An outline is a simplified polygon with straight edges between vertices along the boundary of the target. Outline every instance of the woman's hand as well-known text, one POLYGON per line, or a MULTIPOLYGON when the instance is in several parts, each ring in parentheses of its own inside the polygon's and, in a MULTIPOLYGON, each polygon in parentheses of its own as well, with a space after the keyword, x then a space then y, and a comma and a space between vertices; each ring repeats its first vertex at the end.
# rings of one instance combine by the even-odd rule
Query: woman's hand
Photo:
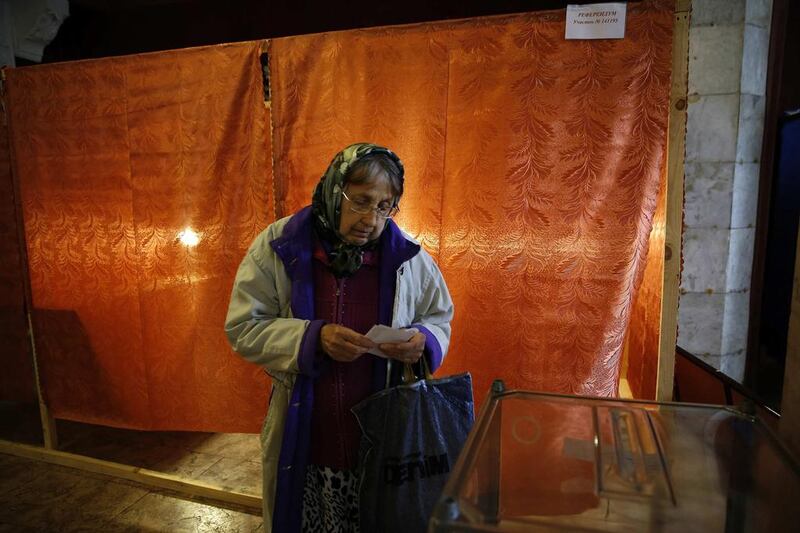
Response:
POLYGON ((323 349, 332 359, 342 362, 352 362, 371 349, 375 347, 375 343, 363 335, 343 326, 335 324, 326 324, 321 328, 320 335, 320 341, 323 349))
POLYGON ((404 363, 411 364, 416 363, 422 355, 425 345, 426 336, 422 333, 418 331, 409 341, 402 343, 388 343, 380 344, 379 347, 384 353, 391 357, 404 363))

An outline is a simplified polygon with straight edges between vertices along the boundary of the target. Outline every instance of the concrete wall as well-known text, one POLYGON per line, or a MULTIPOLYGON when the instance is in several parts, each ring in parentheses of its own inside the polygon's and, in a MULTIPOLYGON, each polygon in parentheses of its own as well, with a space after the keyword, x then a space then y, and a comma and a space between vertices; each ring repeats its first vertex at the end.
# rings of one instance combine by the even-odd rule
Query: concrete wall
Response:
POLYGON ((689 93, 686 151, 684 258, 679 315, 679 345, 739 381, 743 380, 748 327, 750 288, 754 243, 760 155, 764 118, 766 74, 772 0, 694 0, 690 30, 689 93))

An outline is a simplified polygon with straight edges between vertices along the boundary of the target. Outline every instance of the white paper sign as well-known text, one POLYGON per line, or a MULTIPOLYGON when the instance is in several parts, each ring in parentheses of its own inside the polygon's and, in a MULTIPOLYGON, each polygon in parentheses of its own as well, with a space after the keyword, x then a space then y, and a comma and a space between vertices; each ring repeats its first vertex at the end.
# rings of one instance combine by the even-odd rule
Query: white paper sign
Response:
MULTIPOLYGON (((390 343, 401 343, 406 342, 412 338, 418 331, 416 328, 398 329, 393 328, 383 325, 375 325, 369 330, 365 336, 377 344, 390 343)), ((367 352, 384 358, 389 357, 377 347, 367 352)))
POLYGON ((622 2, 604 3, 577 5, 567 5, 565 39, 624 39, 626 12, 626 3, 622 2))

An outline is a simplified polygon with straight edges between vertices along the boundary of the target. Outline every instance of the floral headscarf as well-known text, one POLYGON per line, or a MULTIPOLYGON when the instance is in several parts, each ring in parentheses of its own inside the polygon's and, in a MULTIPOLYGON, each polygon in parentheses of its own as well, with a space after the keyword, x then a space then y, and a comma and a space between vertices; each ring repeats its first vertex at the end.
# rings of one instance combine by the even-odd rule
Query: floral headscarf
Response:
POLYGON ((312 208, 315 227, 320 237, 334 247, 328 254, 330 259, 330 268, 336 277, 348 277, 357 271, 362 263, 364 251, 375 247, 378 241, 372 241, 360 246, 346 243, 339 232, 342 192, 344 188, 347 171, 360 159, 369 154, 384 153, 396 162, 400 170, 400 177, 402 181, 404 172, 402 161, 389 149, 378 145, 367 143, 357 143, 346 147, 334 157, 315 189, 312 199, 312 208))

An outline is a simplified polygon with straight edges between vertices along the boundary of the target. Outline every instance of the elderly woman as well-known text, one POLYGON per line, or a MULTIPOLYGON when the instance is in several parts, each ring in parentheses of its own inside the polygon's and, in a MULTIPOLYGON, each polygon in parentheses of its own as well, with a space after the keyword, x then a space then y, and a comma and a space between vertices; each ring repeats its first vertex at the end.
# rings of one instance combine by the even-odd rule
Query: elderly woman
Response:
POLYGON ((439 367, 448 348, 453 305, 445 283, 434 259, 392 221, 403 193, 403 164, 390 149, 362 142, 347 147, 336 155, 314 191, 311 205, 271 225, 255 239, 239 267, 232 293, 225 328, 233 349, 250 361, 263 366, 272 378, 272 392, 262 434, 264 523, 265 531, 358 531, 359 514, 357 473, 360 431, 350 408, 374 393, 399 382, 402 363, 417 363, 423 355, 432 371, 439 367), (419 330, 406 342, 378 345, 387 359, 367 354, 377 346, 364 334, 375 324, 419 330))

